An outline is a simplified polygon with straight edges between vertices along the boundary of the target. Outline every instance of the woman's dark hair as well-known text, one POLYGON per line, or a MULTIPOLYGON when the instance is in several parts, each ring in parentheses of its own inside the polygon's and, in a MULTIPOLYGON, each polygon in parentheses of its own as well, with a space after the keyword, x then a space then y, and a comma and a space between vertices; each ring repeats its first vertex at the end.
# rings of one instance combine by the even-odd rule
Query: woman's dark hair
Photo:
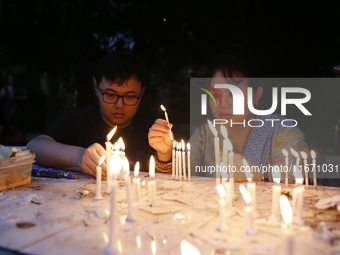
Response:
POLYGON ((133 77, 141 82, 142 87, 144 87, 146 83, 147 76, 146 67, 145 63, 138 57, 131 52, 125 51, 120 52, 114 52, 104 56, 100 60, 97 65, 95 75, 96 82, 99 84, 104 76, 109 81, 117 83, 121 85, 127 80, 133 77))
MULTIPOLYGON (((210 72, 211 78, 219 70, 227 80, 229 82, 232 84, 238 84, 246 78, 255 78, 260 76, 259 66, 253 55, 248 53, 245 49, 240 48, 236 47, 230 51, 225 53, 218 54, 213 60, 211 65, 210 72)), ((256 79, 249 79, 254 82, 256 79)), ((252 86, 257 87, 253 83, 252 86)))

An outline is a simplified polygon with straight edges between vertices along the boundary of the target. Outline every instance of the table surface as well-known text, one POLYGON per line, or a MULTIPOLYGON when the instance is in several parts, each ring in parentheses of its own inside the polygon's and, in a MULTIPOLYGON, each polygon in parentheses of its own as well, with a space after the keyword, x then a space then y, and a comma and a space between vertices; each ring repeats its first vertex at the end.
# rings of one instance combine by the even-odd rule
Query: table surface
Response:
MULTIPOLYGON (((224 233, 216 229, 219 223, 218 208, 218 194, 215 187, 216 179, 202 178, 193 178, 189 181, 173 181, 170 175, 156 173, 157 190, 156 207, 150 207, 147 184, 142 189, 141 203, 133 205, 133 214, 136 220, 132 222, 125 221, 127 209, 125 186, 123 181, 119 181, 117 214, 118 247, 121 254, 171 254, 181 254, 180 247, 181 240, 186 240, 197 248, 203 254, 281 254, 284 248, 285 232, 281 227, 281 223, 269 223, 268 218, 271 213, 272 183, 257 183, 257 209, 259 216, 253 223, 257 232, 254 236, 245 234, 243 211, 245 203, 239 191, 240 182, 235 184, 234 216, 226 219, 227 229, 224 233), (151 250, 152 242, 156 243, 156 251, 151 250)), ((109 209, 109 195, 103 194, 104 200, 94 201, 96 182, 94 178, 81 174, 79 179, 57 179, 32 177, 32 183, 17 188, 0 192, 0 247, 29 254, 103 254, 107 242, 104 236, 108 236, 109 226, 105 210, 109 209), (86 190, 90 193, 81 199, 75 198, 75 192, 86 190)), ((340 194, 340 188, 330 187, 309 187, 304 194, 304 208, 303 212, 304 226, 296 226, 294 230, 294 254, 334 254, 339 248, 337 240, 340 236, 339 214, 335 209, 317 210, 313 205, 320 199, 331 197, 340 194), (330 232, 322 232, 321 222, 325 222, 330 232)), ((140 173, 141 182, 150 180, 147 173, 140 173)), ((294 186, 282 187, 282 191, 291 194, 294 186)), ((106 181, 102 181, 102 192, 106 189, 106 181)))

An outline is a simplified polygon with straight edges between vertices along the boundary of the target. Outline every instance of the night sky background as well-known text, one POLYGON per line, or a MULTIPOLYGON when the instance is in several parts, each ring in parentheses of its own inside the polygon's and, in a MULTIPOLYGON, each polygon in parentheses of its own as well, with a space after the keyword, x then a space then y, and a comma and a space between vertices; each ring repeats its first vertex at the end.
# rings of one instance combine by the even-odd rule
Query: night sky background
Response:
MULTIPOLYGON (((5 86, 8 75, 15 74, 18 83, 29 91, 28 101, 24 102, 21 128, 24 133, 41 132, 58 117, 71 109, 88 107, 95 104, 91 76, 98 59, 108 52, 116 50, 132 50, 146 61, 151 75, 141 110, 147 114, 151 112, 162 117, 159 105, 164 104, 167 108, 172 121, 179 129, 189 122, 189 77, 203 77, 208 65, 216 54, 228 51, 238 44, 247 49, 256 57, 264 77, 335 77, 334 67, 340 64, 340 38, 339 27, 340 1, 260 1, 240 0, 210 1, 163 1, 147 0, 116 1, 104 0, 97 1, 81 0, 0 0, 0 87, 5 86)), ((338 124, 338 116, 329 116, 334 120, 325 127, 325 132, 332 134, 325 140, 329 144, 333 143, 334 126, 338 124)), ((182 133, 185 139, 190 134, 182 133)))

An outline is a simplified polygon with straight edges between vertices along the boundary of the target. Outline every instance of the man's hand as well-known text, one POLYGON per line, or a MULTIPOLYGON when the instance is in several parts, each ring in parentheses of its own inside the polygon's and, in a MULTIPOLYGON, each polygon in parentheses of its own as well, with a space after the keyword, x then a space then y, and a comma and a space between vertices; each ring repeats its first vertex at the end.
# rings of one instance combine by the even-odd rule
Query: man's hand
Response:
MULTIPOLYGON (((84 172, 95 176, 96 174, 96 169, 99 159, 100 161, 101 156, 105 155, 106 153, 105 149, 99 144, 95 143, 80 152, 77 157, 77 164, 82 170, 84 172)), ((101 164, 102 170, 102 176, 106 177, 106 173, 107 167, 106 162, 103 162, 102 166, 101 164)))

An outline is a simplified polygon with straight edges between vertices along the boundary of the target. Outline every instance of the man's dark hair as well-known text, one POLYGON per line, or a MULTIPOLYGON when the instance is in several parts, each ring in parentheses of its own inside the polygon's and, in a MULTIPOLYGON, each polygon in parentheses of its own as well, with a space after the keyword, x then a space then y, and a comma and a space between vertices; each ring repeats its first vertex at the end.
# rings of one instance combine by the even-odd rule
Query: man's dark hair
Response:
POLYGON ((114 52, 109 54, 102 57, 98 63, 96 69, 95 78, 98 85, 101 81, 103 76, 104 78, 111 82, 117 83, 121 85, 126 81, 133 77, 141 82, 141 86, 144 87, 146 82, 146 66, 144 62, 138 57, 131 52, 125 51, 121 52, 114 52))

